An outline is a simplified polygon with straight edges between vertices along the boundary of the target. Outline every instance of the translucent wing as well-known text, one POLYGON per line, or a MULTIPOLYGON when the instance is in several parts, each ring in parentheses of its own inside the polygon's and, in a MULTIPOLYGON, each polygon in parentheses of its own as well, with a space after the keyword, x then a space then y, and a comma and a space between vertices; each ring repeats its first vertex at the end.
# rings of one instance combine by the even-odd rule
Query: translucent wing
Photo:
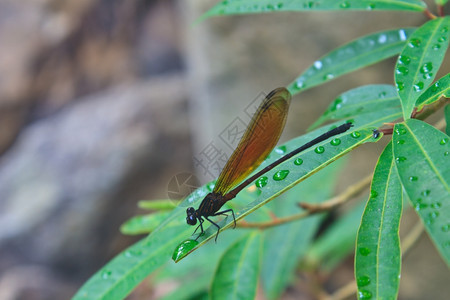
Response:
POLYGON ((291 95, 287 89, 283 87, 276 89, 269 93, 260 105, 257 110, 239 143, 219 176, 213 192, 224 195, 228 192, 235 186, 246 178, 252 171, 256 169, 272 150, 277 143, 284 127, 286 120, 290 102, 291 95))

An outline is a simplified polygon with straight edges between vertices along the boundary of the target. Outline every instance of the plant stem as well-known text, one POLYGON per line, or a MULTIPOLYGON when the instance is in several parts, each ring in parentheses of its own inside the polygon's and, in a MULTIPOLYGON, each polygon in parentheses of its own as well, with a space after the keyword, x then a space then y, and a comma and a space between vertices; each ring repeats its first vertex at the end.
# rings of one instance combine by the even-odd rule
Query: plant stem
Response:
POLYGON ((279 218, 275 217, 271 221, 261 222, 250 222, 242 221, 237 224, 237 227, 246 228, 256 228, 263 229, 275 226, 305 218, 311 215, 323 212, 328 211, 346 202, 355 196, 363 191, 370 183, 372 178, 372 174, 366 177, 355 184, 348 187, 344 192, 339 195, 334 197, 327 201, 319 204, 299 203, 299 206, 306 210, 300 213, 286 217, 279 218))
POLYGON ((443 107, 447 104, 450 103, 450 98, 448 98, 442 97, 441 99, 428 105, 424 106, 422 110, 418 112, 417 113, 415 116, 416 119, 423 120, 443 107))

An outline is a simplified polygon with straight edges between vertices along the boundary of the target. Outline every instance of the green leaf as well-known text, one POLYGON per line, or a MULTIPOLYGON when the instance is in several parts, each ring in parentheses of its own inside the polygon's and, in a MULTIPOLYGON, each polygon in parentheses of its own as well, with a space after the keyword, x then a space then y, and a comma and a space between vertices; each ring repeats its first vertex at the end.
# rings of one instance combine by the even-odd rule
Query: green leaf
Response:
POLYGON ((355 243, 358 227, 361 221, 361 217, 365 206, 365 202, 361 202, 344 215, 341 217, 328 228, 319 237, 308 251, 306 258, 306 264, 320 267, 320 269, 330 272, 355 249, 355 243))
POLYGON ((211 291, 211 299, 255 299, 261 258, 262 247, 261 249, 262 236, 259 231, 255 231, 232 245, 224 254, 220 261, 212 282, 211 291))
POLYGON ((150 210, 171 210, 176 207, 176 205, 173 200, 168 199, 164 199, 162 200, 143 200, 138 202, 138 207, 143 209, 150 210))
POLYGON ((158 213, 148 214, 149 215, 136 216, 127 221, 120 227, 120 231, 124 234, 131 235, 147 234, 151 232, 158 227, 161 222, 166 219, 170 212, 156 212, 158 213))
POLYGON ((445 109, 444 110, 445 117, 446 123, 446 134, 449 135, 450 135, 450 105, 446 105, 445 109))
MULTIPOLYGON (((210 282, 211 275, 206 275, 208 276, 203 276, 199 277, 197 276, 185 282, 179 286, 172 292, 169 293, 158 299, 163 300, 172 300, 174 299, 179 300, 183 300, 200 299, 198 296, 208 294, 208 289, 210 282)), ((206 296, 205 299, 209 299, 206 296)))
POLYGON ((130 247, 118 255, 99 271, 90 278, 80 289, 73 298, 74 300, 89 299, 102 299, 106 300, 113 299, 123 299, 143 280, 152 272, 168 261, 176 244, 191 231, 191 228, 180 222, 176 225, 165 227, 155 231, 148 237, 143 239, 130 247))
MULTIPOLYGON (((296 269, 297 263, 306 253, 320 225, 323 215, 316 215, 297 221, 288 223, 266 230, 266 235, 264 251, 262 273, 261 273, 263 288, 268 299, 278 299, 287 286, 290 284, 296 269)), ((298 213, 302 211, 298 206, 299 201, 310 203, 319 203, 329 199, 332 193, 340 171, 343 164, 339 162, 329 166, 314 176, 309 178, 286 193, 277 201, 272 202, 273 212, 279 217, 292 215, 294 211, 298 213)))
POLYGON ((450 266, 450 189, 449 185, 450 179, 450 141, 449 136, 426 123, 415 119, 410 119, 403 123, 395 124, 393 138, 393 149, 397 167, 401 181, 412 205, 416 210, 432 240, 446 262, 450 266))
MULTIPOLYGON (((255 200, 237 212, 235 211, 236 221, 238 221, 257 209, 266 204, 305 179, 355 148, 367 142, 374 142, 380 140, 372 138, 373 128, 368 128, 338 136, 331 140, 321 143, 315 148, 310 148, 279 165, 264 175, 263 185, 259 184, 260 190, 251 185, 246 189, 242 191, 238 194, 238 198, 243 197, 251 197, 246 193, 250 193, 255 200)), ((327 131, 327 128, 321 128, 305 135, 290 142, 279 148, 285 149, 286 153, 292 151, 323 132, 327 131)), ((209 240, 215 237, 217 230, 215 226, 211 226, 206 229, 204 234, 198 237, 199 245, 190 252, 192 252, 209 240)), ((220 226, 221 230, 234 226, 233 217, 228 216, 222 220, 215 222, 220 226)), ((260 167, 256 172, 275 159, 279 157, 280 152, 272 152, 268 160, 262 163, 260 167)), ((197 238, 197 234, 192 236, 192 240, 197 238)), ((198 205, 200 203, 196 202, 188 204, 198 205)))
POLYGON ((449 1, 447 0, 435 0, 436 4, 443 6, 444 5, 449 1))
POLYGON ((426 4, 422 1, 418 0, 347 0, 343 1, 329 0, 312 1, 310 0, 248 0, 244 1, 238 0, 225 0, 215 6, 203 15, 200 19, 204 19, 208 17, 222 15, 244 14, 255 13, 263 13, 279 11, 313 11, 336 10, 364 10, 368 11, 375 10, 395 10, 422 11, 426 8, 426 4))
POLYGON ((443 77, 438 80, 432 85, 417 99, 416 104, 418 110, 422 109, 424 105, 428 105, 438 100, 442 97, 450 98, 450 73, 443 77))
POLYGON ((398 293, 401 262, 401 254, 399 238, 399 228, 402 209, 402 189, 392 155, 392 143, 389 143, 381 155, 375 168, 369 200, 364 211, 357 237, 357 242, 355 258, 355 274, 358 290, 358 299, 396 299, 398 293))
POLYGON ((293 95, 307 89, 326 82, 353 71, 373 64, 400 53, 404 46, 409 36, 414 32, 415 28, 401 28, 399 29, 384 31, 364 36, 330 52, 315 62, 294 81, 287 88, 293 95))
POLYGON ((412 112, 417 99, 432 82, 442 62, 448 46, 448 42, 450 35, 450 16, 443 18, 437 18, 427 22, 414 32, 409 39, 407 44, 398 59, 395 68, 395 81, 402 104, 403 112, 403 116, 405 120, 410 118, 412 112))
POLYGON ((332 102, 324 113, 309 129, 312 129, 327 121, 353 117, 364 114, 370 114, 397 107, 400 109, 400 101, 395 87, 391 85, 383 85, 368 85, 359 87, 348 91, 341 94, 332 102))

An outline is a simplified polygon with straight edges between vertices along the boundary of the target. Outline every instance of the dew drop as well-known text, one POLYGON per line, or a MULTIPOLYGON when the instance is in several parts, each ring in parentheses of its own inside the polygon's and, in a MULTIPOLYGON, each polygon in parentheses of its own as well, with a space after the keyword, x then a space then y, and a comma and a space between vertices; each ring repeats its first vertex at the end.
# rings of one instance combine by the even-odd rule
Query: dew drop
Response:
POLYGON ((176 261, 182 258, 199 244, 199 242, 195 240, 191 240, 189 239, 180 243, 175 249, 172 255, 172 260, 175 261, 176 261))
POLYGON ((441 29, 441 33, 445 33, 448 32, 448 27, 444 27, 441 29))
POLYGON ((365 247, 361 247, 360 249, 359 247, 359 253, 364 256, 365 256, 369 255, 371 251, 370 249, 365 247))
POLYGON ((415 84, 414 83, 413 88, 415 92, 419 92, 423 90, 424 86, 424 83, 423 82, 419 82, 415 84))
POLYGON ((373 198, 377 197, 378 196, 378 192, 374 191, 376 190, 371 190, 370 193, 370 197, 373 198))
POLYGON ((426 63, 424 63, 420 69, 420 72, 423 73, 427 73, 431 72, 433 68, 433 64, 430 62, 426 63))
POLYGON ((375 9, 376 5, 372 3, 371 3, 367 6, 367 10, 371 10, 375 9))
POLYGON ((395 132, 397 135, 402 135, 407 133, 406 129, 402 128, 397 128, 396 127, 395 132))
POLYGON ((386 42, 387 40, 387 36, 385 34, 381 34, 378 38, 378 43, 382 44, 386 42))
POLYGON ((314 64, 315 69, 319 70, 321 69, 323 65, 321 61, 315 61, 314 64))
POLYGON ((402 29, 400 29, 399 32, 399 36, 401 41, 405 41, 407 38, 406 32, 402 29))
POLYGON ((425 190, 421 192, 421 195, 424 196, 429 196, 431 192, 430 190, 425 190))
POLYGON ((411 59, 410 57, 405 55, 401 55, 399 58, 399 62, 400 64, 409 65, 410 61, 411 63, 411 59))
POLYGON ((370 282, 371 281, 369 277, 367 276, 361 276, 357 278, 357 283, 358 287, 360 287, 367 286, 370 282))
POLYGON ((408 74, 409 70, 407 67, 403 66, 399 66, 396 70, 396 72, 397 74, 406 75, 408 74))
POLYGON ((404 83, 402 82, 396 82, 396 85, 397 91, 401 91, 404 90, 404 83))
POLYGON ((430 214, 429 212, 429 217, 432 219, 436 219, 439 215, 439 213, 437 212, 431 212, 430 214))
POLYGON ((261 177, 255 181, 255 185, 259 188, 262 188, 267 185, 268 181, 268 177, 264 176, 262 177, 261 177))
POLYGON ((430 206, 435 209, 439 209, 441 207, 441 203, 437 202, 435 203, 434 203, 430 206))
POLYGON ((431 79, 433 77, 433 73, 429 72, 431 73, 427 73, 423 74, 422 78, 425 79, 431 79))
POLYGON ((449 232, 450 230, 450 224, 445 224, 447 225, 443 225, 441 228, 443 232, 449 232))
POLYGON ((405 157, 397 157, 396 160, 397 164, 398 163, 406 161, 406 158, 405 157))
POLYGON ((424 203, 417 203, 414 208, 415 208, 416 211, 419 211, 428 207, 428 205, 424 203))
POLYGON ((439 141, 440 145, 444 145, 448 143, 447 142, 450 140, 448 138, 445 138, 441 139, 440 143, 439 141))
POLYGON ((286 178, 289 173, 289 170, 279 170, 281 171, 277 171, 273 176, 273 179, 276 181, 280 181, 286 178))
POLYGON ((416 48, 420 47, 421 43, 422 42, 418 39, 412 39, 408 44, 408 46, 412 48, 416 48))
POLYGON ((438 38, 438 42, 445 42, 446 41, 446 37, 442 36, 443 37, 438 38))
POLYGON ((316 4, 312 1, 310 1, 304 4, 304 8, 311 8, 316 4))
POLYGON ((280 4, 279 2, 276 6, 277 9, 281 9, 282 8, 284 4, 280 2, 280 4))
POLYGON ((331 145, 336 146, 340 144, 341 142, 341 140, 337 138, 333 139, 330 141, 330 143, 331 145))
POLYGON ((378 94, 378 97, 381 98, 385 98, 387 94, 386 92, 382 92, 378 94))
POLYGON ((436 44, 432 46, 432 50, 435 50, 436 51, 440 49, 442 47, 438 44, 436 44))
POLYGON ((206 187, 208 191, 212 191, 213 190, 215 186, 215 182, 213 181, 214 182, 209 182, 206 186, 206 187))
POLYGON ((297 158, 296 160, 295 158, 294 164, 297 165, 298 165, 298 166, 303 164, 303 160, 301 158, 297 158))
POLYGON ((358 138, 362 135, 357 131, 355 131, 351 133, 351 137, 356 138, 358 138))
POLYGON ((367 299, 371 299, 372 297, 372 296, 371 292, 365 290, 362 290, 358 291, 358 299, 366 300, 367 299))
POLYGON ((449 151, 445 151, 447 152, 444 152, 444 156, 448 156, 449 155, 449 151))
POLYGON ((413 182, 418 180, 418 177, 414 176, 411 176, 407 179, 409 179, 409 181, 413 182))
POLYGON ((141 250, 127 250, 129 251, 125 251, 124 256, 128 257, 129 258, 139 256, 143 253, 142 252, 141 250))
POLYGON ((275 152, 279 154, 285 154, 287 151, 287 147, 285 145, 281 145, 283 146, 280 146, 276 148, 275 147, 275 152))
POLYGON ((401 139, 397 141, 397 144, 401 145, 405 143, 405 141, 401 139))
POLYGON ((342 3, 341 2, 340 7, 345 9, 350 7, 350 4, 346 1, 342 3))
POLYGON ((330 111, 335 111, 340 108, 341 108, 342 105, 340 104, 344 101, 340 98, 337 98, 332 104, 331 108, 330 106, 330 111))
POLYGON ((300 80, 297 80, 296 84, 296 88, 299 89, 301 89, 305 87, 305 85, 304 81, 299 79, 300 80))
POLYGON ((439 82, 435 82, 431 87, 431 91, 434 92, 435 92, 439 89, 440 85, 440 84, 439 82))
POLYGON ((323 80, 329 80, 334 78, 335 76, 333 74, 329 73, 327 74, 323 77, 323 80))
POLYGON ((325 148, 323 146, 319 146, 314 149, 314 150, 317 154, 321 154, 325 152, 325 148))
POLYGON ((112 272, 109 270, 103 270, 101 273, 101 278, 106 280, 107 279, 112 275, 112 272))

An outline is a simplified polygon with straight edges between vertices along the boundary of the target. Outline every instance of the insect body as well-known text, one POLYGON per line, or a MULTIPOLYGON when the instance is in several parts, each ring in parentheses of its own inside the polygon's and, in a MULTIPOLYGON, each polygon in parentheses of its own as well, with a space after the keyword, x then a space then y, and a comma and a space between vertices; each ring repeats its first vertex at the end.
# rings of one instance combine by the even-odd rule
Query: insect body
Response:
POLYGON ((286 88, 282 87, 274 90, 267 95, 255 113, 241 140, 220 174, 215 186, 212 192, 206 195, 197 210, 193 207, 189 207, 186 212, 187 213, 186 222, 190 225, 196 225, 199 220, 199 224, 194 233, 200 228, 201 232, 199 236, 204 233, 203 224, 205 218, 217 228, 216 241, 221 227, 209 218, 213 216, 224 215, 231 212, 236 226, 235 216, 232 209, 219 211, 225 203, 232 199, 243 189, 267 172, 283 162, 304 150, 333 136, 347 131, 353 124, 347 123, 342 125, 323 134, 272 163, 244 181, 243 181, 250 173, 256 169, 272 150, 278 141, 285 124, 291 97, 289 92, 286 88))

